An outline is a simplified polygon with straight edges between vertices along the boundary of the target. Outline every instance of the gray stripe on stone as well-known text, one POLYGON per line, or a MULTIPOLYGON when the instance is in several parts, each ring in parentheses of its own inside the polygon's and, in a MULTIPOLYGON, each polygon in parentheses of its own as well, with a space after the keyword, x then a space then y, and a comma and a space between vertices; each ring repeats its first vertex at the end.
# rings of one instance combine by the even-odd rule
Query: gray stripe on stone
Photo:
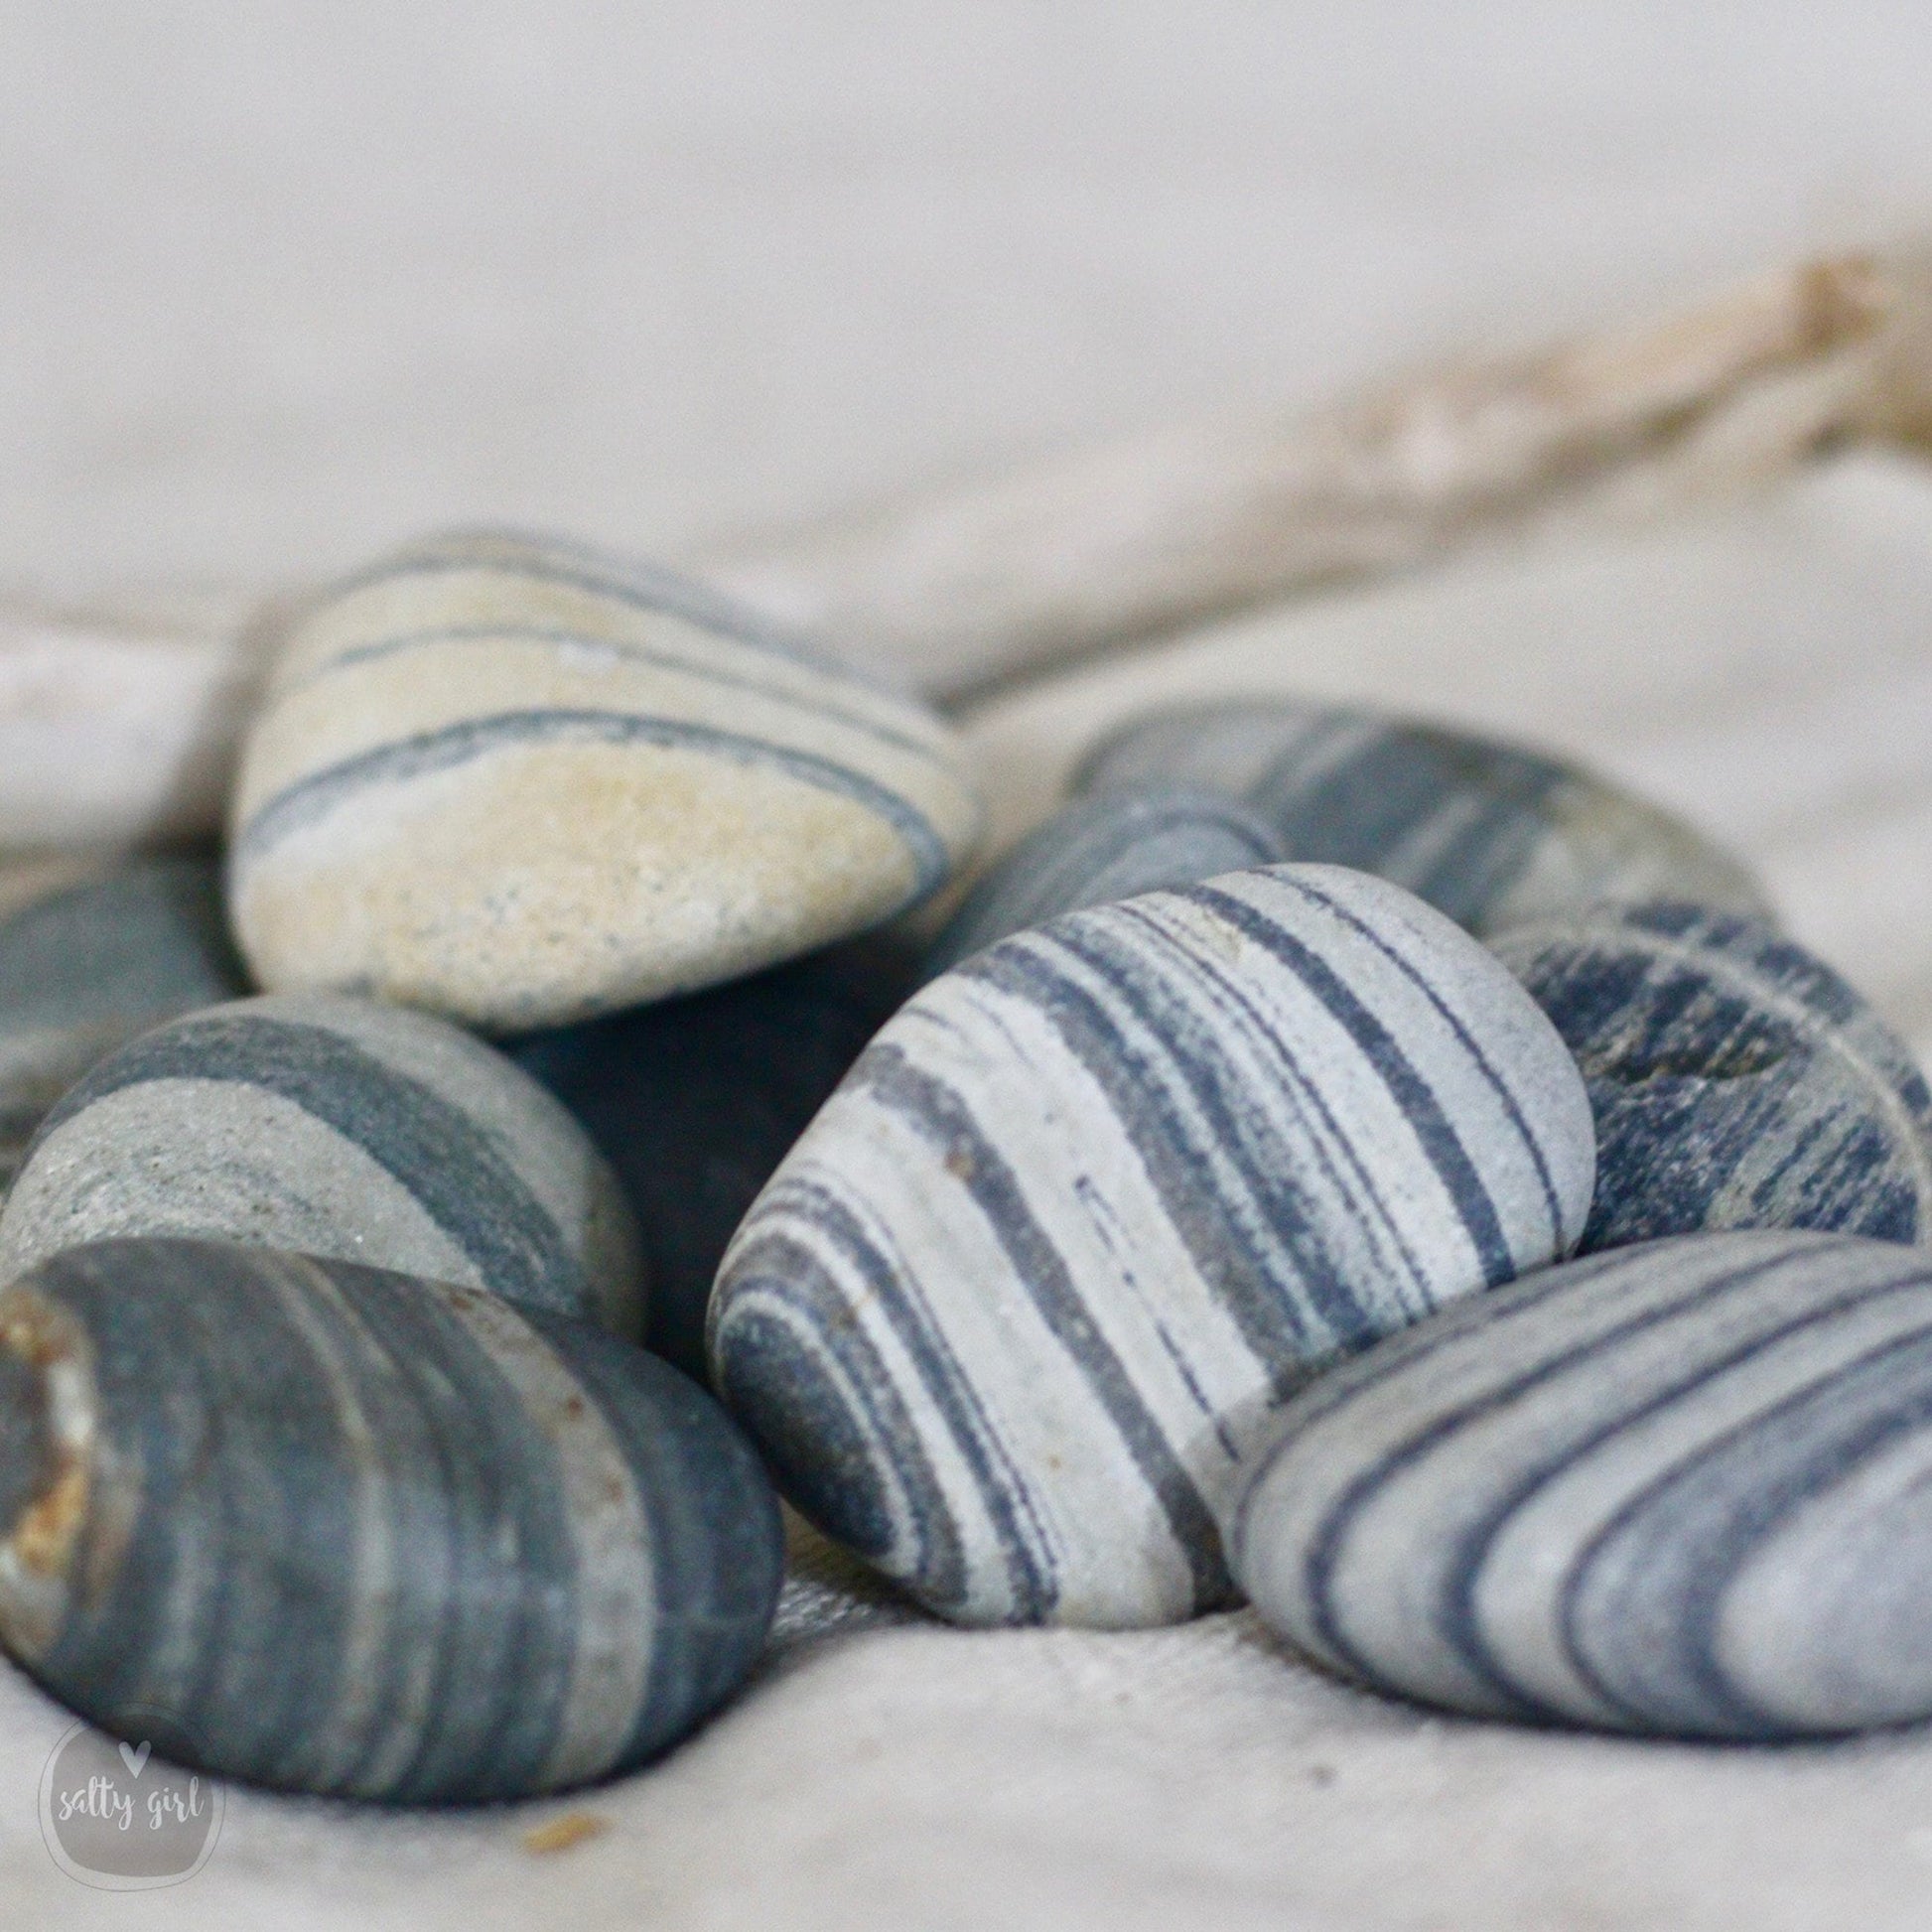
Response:
POLYGON ((782 1539, 775 1505, 750 1448, 703 1393, 661 1363, 585 1325, 517 1311, 474 1292, 349 1265, 208 1243, 136 1239, 70 1249, 0 1293, 0 1351, 20 1385, 0 1443, 0 1633, 19 1662, 69 1707, 111 1731, 155 1707, 176 1714, 180 1735, 156 1741, 217 1775, 293 1790, 417 1804, 520 1798, 640 1764, 688 1730, 744 1681, 765 1636, 781 1575, 782 1539), (42 1565, 43 1595, 30 1604, 5 1557, 61 1472, 39 1461, 21 1475, 30 1423, 58 1401, 87 1414, 86 1481, 42 1565))
POLYGON ((1485 1285, 1555 1258, 1582 1230, 1592 1171, 1587 1095, 1560 1038, 1492 957, 1439 914, 1387 883, 1333 869, 1273 867, 1074 912, 998 942, 922 990, 884 1028, 758 1199, 725 1259, 710 1309, 713 1374, 801 1508, 945 1614, 967 1621, 1147 1623, 1226 1600, 1216 1522, 1231 1476, 1268 1413, 1315 1368, 1485 1285))
POLYGON ((507 713, 462 722, 370 749, 304 777, 265 801, 236 833, 233 862, 258 862, 284 839, 346 808, 373 789, 460 767, 506 749, 551 744, 635 745, 694 752, 743 765, 769 767, 817 789, 852 800, 892 826, 914 861, 915 881, 907 901, 924 896, 945 879, 950 863, 944 843, 924 815, 903 796, 829 759, 696 723, 616 712, 556 709, 507 713))
POLYGON ((1382 1689, 1464 1712, 1680 1736, 1778 1739, 1918 1721, 1932 1708, 1932 1265, 1921 1250, 1834 1234, 1747 1230, 1645 1243, 1561 1266, 1432 1317, 1315 1383, 1284 1411, 1275 1441, 1258 1456, 1235 1514, 1231 1561, 1264 1617, 1296 1644, 1382 1689))

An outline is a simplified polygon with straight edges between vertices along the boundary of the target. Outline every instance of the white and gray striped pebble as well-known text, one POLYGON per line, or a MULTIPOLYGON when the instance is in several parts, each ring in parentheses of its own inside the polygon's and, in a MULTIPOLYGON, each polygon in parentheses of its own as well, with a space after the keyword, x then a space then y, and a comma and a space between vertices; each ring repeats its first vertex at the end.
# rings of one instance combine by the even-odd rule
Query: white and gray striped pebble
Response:
POLYGON ((926 976, 935 976, 997 940, 1067 912, 1277 861, 1287 856, 1268 822, 1236 800, 1205 788, 1158 784, 1130 786, 1074 800, 1029 836, 975 887, 930 946, 925 963, 926 976))
POLYGON ((753 1451, 712 1401, 684 1376, 604 1332, 468 1290, 342 1263, 210 1243, 147 1240, 96 1244, 63 1253, 0 1293, 0 1640, 45 1687, 98 1726, 153 1736, 152 1712, 171 1715, 198 1763, 216 1773, 289 1790, 419 1803, 513 1798, 554 1790, 635 1766, 683 1734, 741 1683, 757 1658, 775 1603, 783 1557, 777 1507, 753 1451))
POLYGON ((976 839, 981 810, 948 729, 924 707, 805 652, 699 585, 553 540, 472 533, 423 543, 341 585, 297 620, 244 749, 231 817, 230 905, 243 952, 267 988, 365 991, 502 1032, 568 1021, 730 979, 885 920, 938 888, 976 839))
POLYGON ((1688 905, 1661 904, 1526 925, 1496 939, 1494 949, 1546 1011, 1578 1059, 1590 1093, 1598 1144, 1597 1191, 1583 1245, 1585 1251, 1707 1228, 1805 1227, 1903 1241, 1932 1239, 1932 1096, 1908 1049, 1832 968, 1758 920, 1688 905))
POLYGON ((1587 1213, 1592 1163, 1587 1101, 1574 1064, 1545 1019, 1490 955, 1431 908, 1386 883, 1337 869, 1280 866, 1074 913, 997 944, 921 991, 887 1024, 760 1195, 727 1254, 709 1311, 714 1382, 803 1513, 943 1614, 962 1621, 1143 1625, 1177 1619, 1227 1598, 1217 1512, 1268 1412, 1316 1365, 1569 1249, 1587 1213))
POLYGON ((1211 785, 1244 799, 1275 827, 1290 859, 1357 867, 1405 886, 1482 938, 1522 921, 1609 900, 1632 902, 1668 897, 1764 914, 1769 900, 1745 867, 1681 820, 1575 767, 1505 741, 1364 711, 1287 700, 1255 698, 1158 712, 1123 728, 1094 748, 1075 776, 1076 790, 1096 790, 1157 779, 1211 785))
POLYGON ((1754 1230, 1684 1237, 1576 1261, 1448 1311, 1333 1372, 1293 1403, 1241 1502, 1229 1544, 1236 1573, 1267 1622, 1313 1655, 1382 1689, 1466 1713, 1694 1737, 1776 1740, 1932 1717, 1932 1264, 1920 1250, 1845 1236, 1754 1230))
POLYGON ((489 1290, 527 1307, 591 1318, 626 1335, 638 1332, 644 1292, 637 1230, 618 1180, 582 1129, 547 1091, 502 1055, 444 1022, 373 1003, 324 995, 282 995, 212 1007, 147 1034, 97 1065, 44 1121, 0 1217, 0 1280, 75 1243, 132 1235, 198 1236, 329 1256, 489 1290))
POLYGON ((238 997, 248 990, 245 974, 228 936, 215 864, 193 858, 152 858, 113 866, 53 862, 0 876, 0 1187, 9 1182, 41 1118, 94 1062, 138 1034, 186 1012, 238 997))

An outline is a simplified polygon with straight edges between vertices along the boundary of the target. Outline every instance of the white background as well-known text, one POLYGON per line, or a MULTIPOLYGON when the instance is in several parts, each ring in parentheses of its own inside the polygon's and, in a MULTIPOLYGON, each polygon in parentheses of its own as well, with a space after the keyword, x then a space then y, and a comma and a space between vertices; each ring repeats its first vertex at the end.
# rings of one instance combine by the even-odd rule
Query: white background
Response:
POLYGON ((1204 405, 1319 394, 1405 354, 1613 313, 1822 240, 1886 231, 1932 208, 1932 10, 1921 4, 1311 0, 917 0, 718 5, 570 0, 6 1, 0 8, 0 576, 58 582, 161 572, 239 580, 333 569, 423 525, 485 515, 531 519, 649 551, 727 528, 790 520, 902 482, 1204 405))

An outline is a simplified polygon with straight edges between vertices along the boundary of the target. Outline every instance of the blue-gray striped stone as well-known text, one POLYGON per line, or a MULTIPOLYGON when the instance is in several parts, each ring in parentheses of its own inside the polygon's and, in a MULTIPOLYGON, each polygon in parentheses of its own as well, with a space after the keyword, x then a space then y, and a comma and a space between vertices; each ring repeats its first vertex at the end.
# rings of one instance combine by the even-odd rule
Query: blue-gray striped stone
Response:
POLYGON ((706 1376, 704 1333, 709 1294, 727 1245, 761 1187, 885 1020, 910 990, 911 962, 883 941, 869 936, 727 986, 512 1041, 504 1049, 562 1099, 601 1148, 626 1189, 640 1230, 650 1284, 647 1345, 702 1382, 706 1376))
POLYGON ((70 1245, 124 1235, 198 1236, 340 1258, 493 1291, 524 1306, 593 1319, 632 1336, 642 1321, 643 1285, 636 1228, 619 1181, 588 1137, 555 1098, 506 1057, 444 1022, 373 1003, 323 995, 280 995, 210 1007, 145 1035, 98 1064, 43 1121, 0 1217, 0 1281, 70 1245))
POLYGON ((1320 1660, 1388 1691, 1466 1713, 1691 1737, 1778 1739, 1932 1718, 1932 1264, 1923 1251, 1844 1236, 1755 1230, 1688 1236, 1572 1262, 1444 1311, 1322 1378, 1290 1405, 1238 1507, 1229 1543, 1235 1573, 1270 1625, 1320 1660))
POLYGON ((1676 817, 1584 771, 1505 741, 1360 710, 1279 699, 1252 698, 1162 711, 1125 726, 1092 750, 1075 776, 1076 790, 1106 789, 1158 779, 1214 786, 1244 799, 1275 826, 1290 859, 1355 867, 1401 883, 1482 938, 1518 922, 1609 900, 1633 902, 1670 897, 1766 915, 1769 901, 1746 868, 1676 817))
POLYGON ((1492 944, 1546 1012, 1578 1059, 1590 1093, 1598 1147, 1597 1191, 1582 1247, 1587 1251, 1700 1229, 1805 1227, 1907 1242, 1932 1239, 1932 1096, 1908 1049, 1833 969, 1759 920, 1694 906, 1659 904, 1520 926, 1492 944))
POLYGON ((527 1797, 633 1767, 684 1734, 743 1681, 761 1647, 781 1576, 777 1507, 753 1451, 705 1393, 662 1363, 599 1330, 469 1290, 331 1261, 204 1242, 134 1239, 68 1250, 0 1292, 0 1641, 52 1694, 106 1729, 171 1713, 199 1763, 216 1774, 299 1791, 419 1803, 527 1797))
POLYGON ((759 1441, 781 1486, 808 1517, 943 1614, 964 1621, 1141 1625, 1180 1618, 1227 1597, 1217 1519, 1228 1483, 1270 1409, 1317 1365, 1570 1248, 1588 1209, 1592 1160, 1587 1101, 1574 1063, 1545 1019, 1491 954, 1400 888, 1341 869, 1279 866, 1073 913, 998 943, 923 989, 887 1024, 770 1180, 726 1255, 709 1315, 714 1384, 759 1441))
POLYGON ((337 587, 297 617, 243 746, 231 817, 230 905, 239 943, 264 987, 365 992, 503 1034, 569 1022, 739 977, 882 922, 937 890, 975 843, 982 812, 950 730, 926 708, 810 652, 700 585, 554 539, 467 532, 419 545, 337 587))
POLYGON ((978 883, 931 945, 925 964, 927 977, 935 976, 999 939, 1064 913, 1278 861, 1287 856, 1269 824, 1239 801, 1200 787, 1149 783, 1076 799, 1038 827, 978 883))
POLYGON ((0 913, 0 1187, 10 1181, 38 1123, 69 1087, 96 1061, 138 1034, 192 1010, 238 997, 247 991, 246 975, 227 935, 217 866, 195 858, 154 858, 129 862, 110 871, 84 866, 36 868, 21 884, 0 880, 7 906, 0 913))

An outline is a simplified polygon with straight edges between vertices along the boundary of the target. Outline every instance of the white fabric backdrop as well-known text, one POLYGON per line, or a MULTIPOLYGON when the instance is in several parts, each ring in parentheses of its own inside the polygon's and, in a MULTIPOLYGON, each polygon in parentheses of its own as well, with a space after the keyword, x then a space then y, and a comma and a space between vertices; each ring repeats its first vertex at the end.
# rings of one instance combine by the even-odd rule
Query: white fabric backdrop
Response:
POLYGON ((311 575, 441 519, 519 515, 645 548, 827 508, 885 485, 1203 404, 1319 394, 1416 351, 1609 315, 1932 210, 1932 17, 1914 0, 736 0, 641 8, 613 0, 3 0, 0 19, 0 574, 311 575))
MULTIPOLYGON (((515 515, 651 548, 1200 403, 1322 392, 1412 351, 1580 320, 1932 210, 1932 15, 1913 5, 1425 4, 777 5, 649 10, 537 0, 66 5, 0 0, 0 577, 81 587, 119 576, 306 577, 430 522, 515 515)), ((762 1680, 723 1721, 652 1773, 561 1805, 434 1819, 234 1795, 214 1860, 186 1887, 127 1900, 82 1891, 40 1846, 34 1791, 65 1719, 16 1676, 0 1677, 0 1924, 219 1927, 1187 1928, 1920 1928, 1932 1905, 1932 1744, 1918 1734, 1769 1753, 1644 1745, 1441 1721, 1340 1688, 1288 1658, 1242 1614, 1150 1635, 955 1634, 898 1611, 808 1552, 762 1680), (530 1852, 530 1826, 578 1810, 606 1828, 568 1852, 530 1852)), ((1271 681, 1389 699, 1535 733, 1649 786, 1750 851, 1795 922, 1932 1050, 1932 483, 1905 464, 1858 458, 1773 500, 1684 530, 1511 559, 1228 628, 1170 657, 999 702, 973 732, 1014 798, 1114 706, 1165 690, 1271 681)))

